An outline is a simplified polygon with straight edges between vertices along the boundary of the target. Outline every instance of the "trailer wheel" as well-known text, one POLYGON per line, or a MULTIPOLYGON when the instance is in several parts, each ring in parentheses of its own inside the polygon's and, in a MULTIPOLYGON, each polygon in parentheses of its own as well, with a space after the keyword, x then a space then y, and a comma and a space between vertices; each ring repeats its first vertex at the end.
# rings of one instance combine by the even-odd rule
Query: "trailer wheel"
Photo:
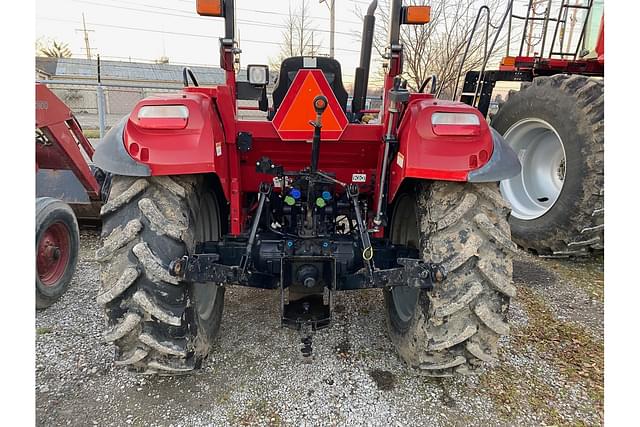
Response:
POLYGON ((397 196, 389 229, 389 235, 393 243, 410 245, 420 249, 424 259, 442 263, 448 271, 448 278, 431 291, 404 288, 400 287, 384 292, 389 335, 401 358, 419 374, 438 377, 472 373, 485 364, 497 362, 498 337, 509 333, 507 314, 511 297, 515 296, 515 287, 511 284, 512 272, 511 256, 517 247, 511 240, 507 219, 508 209, 495 184, 464 184, 438 181, 431 184, 421 183, 397 196))
POLYGON ((77 264, 79 245, 79 231, 76 218, 70 207, 62 201, 48 197, 36 198, 36 308, 40 309, 47 308, 59 299, 69 286, 77 264))
POLYGON ((172 375, 188 372, 198 367, 208 353, 221 321, 224 293, 224 289, 218 286, 184 283, 168 273, 168 263, 194 250, 195 242, 201 239, 218 239, 221 234, 219 206, 215 197, 207 192, 202 178, 193 176, 138 178, 113 175, 109 199, 102 208, 103 226, 103 245, 95 254, 101 266, 101 289, 96 302, 105 306, 108 324, 104 337, 105 341, 115 344, 117 349, 116 364, 125 366, 142 373, 172 375))
POLYGON ((521 246, 542 255, 573 256, 585 255, 604 249, 604 85, 602 79, 576 75, 556 75, 549 77, 539 77, 509 98, 492 120, 491 125, 504 136, 506 141, 518 154, 522 164, 522 174, 501 183, 501 193, 513 205, 510 221, 514 239, 521 246))

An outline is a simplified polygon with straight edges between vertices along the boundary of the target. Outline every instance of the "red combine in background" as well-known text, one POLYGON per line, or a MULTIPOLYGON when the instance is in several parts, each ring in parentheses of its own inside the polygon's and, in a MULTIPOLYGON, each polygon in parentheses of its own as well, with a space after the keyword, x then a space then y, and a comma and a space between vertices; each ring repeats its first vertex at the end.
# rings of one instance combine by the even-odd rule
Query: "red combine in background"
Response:
POLYGON ((507 143, 517 154, 522 165, 522 173, 501 183, 501 193, 512 206, 510 222, 514 240, 523 247, 545 257, 580 256, 603 252, 604 242, 604 0, 529 0, 525 15, 515 15, 512 0, 501 24, 508 18, 507 50, 498 70, 471 71, 466 75, 461 100, 478 108, 483 115, 487 115, 496 83, 502 81, 523 81, 520 91, 512 93, 490 120, 491 126, 503 135, 507 143), (522 32, 516 35, 511 28, 515 22, 522 22, 522 32), (509 55, 513 41, 519 46, 516 56, 509 55))

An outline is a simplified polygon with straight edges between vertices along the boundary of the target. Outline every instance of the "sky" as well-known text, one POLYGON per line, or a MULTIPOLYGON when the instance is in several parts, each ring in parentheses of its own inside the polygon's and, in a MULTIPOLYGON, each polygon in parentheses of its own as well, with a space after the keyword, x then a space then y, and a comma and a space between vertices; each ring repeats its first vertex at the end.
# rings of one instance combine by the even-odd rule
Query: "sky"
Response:
MULTIPOLYGON (((36 38, 43 37, 67 43, 75 57, 86 58, 82 19, 84 13, 93 55, 99 53, 104 59, 137 60, 154 60, 166 55, 171 63, 218 66, 218 38, 223 35, 223 18, 199 17, 196 12, 195 0, 36 0, 36 38)), ((289 0, 262 1, 258 0, 236 0, 236 16, 242 52, 240 64, 268 64, 270 59, 278 56, 284 23, 289 7, 289 0)), ((356 12, 357 8, 365 10, 370 2, 363 0, 336 0, 336 33, 335 38, 336 58, 342 63, 344 82, 351 81, 359 59, 361 22, 356 12)), ((314 44, 319 44, 319 54, 329 54, 329 8, 317 0, 307 0, 313 28, 317 29, 314 38, 314 44)), ((290 0, 294 10, 302 0, 290 0)), ((387 31, 378 27, 377 31, 387 31)))

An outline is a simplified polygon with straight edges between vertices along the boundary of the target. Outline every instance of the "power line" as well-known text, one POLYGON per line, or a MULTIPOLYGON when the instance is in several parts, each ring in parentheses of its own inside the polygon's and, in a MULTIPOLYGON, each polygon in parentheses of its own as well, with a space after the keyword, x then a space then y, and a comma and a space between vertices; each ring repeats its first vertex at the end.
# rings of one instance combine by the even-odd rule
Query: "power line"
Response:
MULTIPOLYGON (((117 25, 110 24, 88 23, 91 25, 99 27, 145 32, 181 36, 185 36, 218 40, 219 37, 200 34, 188 33, 173 31, 159 30, 117 25)), ((259 40, 242 39, 243 43, 267 44, 272 45, 281 46, 282 42, 259 40)), ((78 25, 77 21, 56 18, 42 17, 35 17, 39 19, 58 22, 74 23, 78 25)), ((336 48, 336 50, 359 53, 359 51, 357 50, 341 48, 336 48)))
MULTIPOLYGON (((208 18, 204 18, 196 15, 188 15, 157 11, 134 8, 85 0, 72 0, 75 2, 94 5, 103 7, 128 10, 140 12, 147 14, 149 13, 162 15, 165 16, 172 16, 203 21, 208 21, 208 18)), ((285 29, 289 27, 282 24, 268 23, 258 21, 242 19, 237 19, 236 23, 243 23, 270 28, 278 28, 285 29)), ((336 31, 335 33, 347 36, 353 36, 352 33, 336 31)), ((330 33, 330 30, 315 29, 315 31, 330 33)), ((162 8, 158 7, 158 9, 179 10, 179 9, 162 8)))
MULTIPOLYGON (((236 7, 237 10, 252 12, 273 15, 278 15, 282 16, 289 17, 289 13, 270 11, 255 9, 248 9, 244 8, 236 7)), ((363 24, 361 22, 345 20, 336 18, 336 22, 340 22, 354 24, 359 25, 363 24)), ((312 19, 329 20, 331 19, 326 17, 310 16, 304 16, 312 19)), ((194 4, 194 2, 190 0, 176 0, 186 3, 194 4)), ((291 13, 291 16, 298 17, 302 16, 294 13, 291 13)), ((114 0, 119 1, 121 0, 114 0)))

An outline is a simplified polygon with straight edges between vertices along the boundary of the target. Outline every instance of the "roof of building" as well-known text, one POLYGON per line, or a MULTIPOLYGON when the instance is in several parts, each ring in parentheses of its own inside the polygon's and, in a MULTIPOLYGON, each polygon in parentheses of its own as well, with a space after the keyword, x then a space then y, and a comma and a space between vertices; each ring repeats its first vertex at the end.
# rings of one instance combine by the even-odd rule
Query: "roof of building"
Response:
MULTIPOLYGON (((161 82, 182 83, 184 65, 165 63, 156 64, 148 63, 101 60, 100 65, 101 80, 113 80, 135 82, 161 82)), ((36 57, 36 68, 43 71, 53 78, 62 78, 70 80, 83 79, 97 79, 97 60, 78 58, 60 58, 36 57)), ((200 84, 211 85, 223 83, 225 79, 224 70, 216 67, 190 66, 200 84)), ((239 73, 238 79, 242 79, 243 73, 239 73)))

